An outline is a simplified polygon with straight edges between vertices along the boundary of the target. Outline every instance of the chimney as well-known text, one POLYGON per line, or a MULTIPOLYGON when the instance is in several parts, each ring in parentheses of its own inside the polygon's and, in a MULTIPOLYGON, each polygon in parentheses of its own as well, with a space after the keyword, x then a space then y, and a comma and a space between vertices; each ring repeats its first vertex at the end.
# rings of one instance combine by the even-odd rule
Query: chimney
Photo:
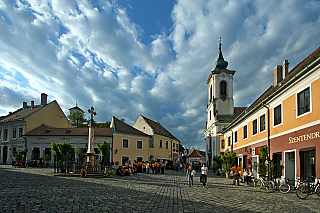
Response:
POLYGON ((284 60, 283 63, 282 67, 283 71, 283 79, 286 78, 286 77, 288 74, 289 65, 288 60, 284 60))
POLYGON ((277 65, 274 69, 274 87, 278 85, 278 82, 279 84, 282 80, 282 67, 281 65, 277 65))
POLYGON ((47 94, 43 93, 41 95, 41 105, 43 106, 47 104, 47 94))
POLYGON ((23 102, 23 108, 26 108, 27 106, 27 102, 23 102))
POLYGON ((34 101, 31 101, 31 108, 34 108, 34 101))

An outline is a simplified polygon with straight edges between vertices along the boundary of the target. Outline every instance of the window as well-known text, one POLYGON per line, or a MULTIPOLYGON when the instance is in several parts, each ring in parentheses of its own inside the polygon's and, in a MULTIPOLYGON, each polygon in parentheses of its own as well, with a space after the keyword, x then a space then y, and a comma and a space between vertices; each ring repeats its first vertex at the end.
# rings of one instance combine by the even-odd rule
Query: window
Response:
POLYGON ((211 120, 211 109, 209 112, 209 120, 211 120))
POLYGON ((19 129, 19 137, 22 137, 23 135, 23 128, 21 126, 19 129))
POLYGON ((142 149, 143 145, 143 142, 139 140, 137 142, 137 149, 138 149, 142 150, 143 148, 142 149))
POLYGON ((172 147, 173 145, 173 152, 175 152, 175 143, 173 143, 172 147))
POLYGON ((257 119, 256 119, 252 121, 252 134, 255 135, 256 135, 258 130, 257 123, 257 119))
POLYGON ((159 141, 159 148, 163 148, 163 142, 161 138, 159 141))
POLYGON ((274 126, 275 126, 282 123, 281 112, 281 103, 280 105, 274 108, 274 126))
POLYGON ((227 94, 227 83, 225 81, 221 81, 220 86, 220 95, 222 96, 226 96, 227 94))
POLYGON ((0 129, 0 142, 2 139, 2 129, 0 129))
POLYGON ((236 130, 234 133, 234 138, 236 144, 238 141, 238 132, 236 130))
POLYGON ((228 147, 232 146, 231 145, 231 136, 229 136, 228 139, 228 147))
POLYGON ((265 114, 261 116, 260 117, 260 132, 267 130, 266 129, 266 123, 265 114))
POLYGON ((248 135, 247 129, 247 125, 246 124, 243 128, 243 139, 247 139, 248 135))
POLYGON ((4 136, 3 140, 6 141, 7 139, 8 133, 8 129, 4 129, 4 136))
POLYGON ((308 88, 299 93, 298 92, 298 96, 297 99, 298 97, 297 103, 298 101, 298 116, 310 111, 310 91, 309 86, 308 88))
POLYGON ((149 148, 154 148, 154 140, 153 139, 149 139, 149 148))
POLYGON ((224 149, 225 147, 225 140, 221 140, 221 148, 224 149))
POLYGON ((122 148, 129 148, 129 140, 127 139, 122 139, 122 148))
POLYGON ((170 148, 168 148, 169 146, 169 141, 166 141, 165 148, 168 149, 170 148))
POLYGON ((13 130, 12 135, 13 133, 12 138, 16 138, 17 137, 17 133, 16 128, 13 128, 13 130))

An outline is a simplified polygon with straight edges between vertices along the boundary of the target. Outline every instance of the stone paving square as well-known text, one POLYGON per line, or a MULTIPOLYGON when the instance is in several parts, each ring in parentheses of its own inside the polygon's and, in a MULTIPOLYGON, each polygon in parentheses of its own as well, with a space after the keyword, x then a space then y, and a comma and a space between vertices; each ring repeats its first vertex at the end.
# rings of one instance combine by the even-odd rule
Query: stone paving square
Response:
POLYGON ((198 172, 194 180, 194 186, 188 188, 186 175, 179 171, 165 170, 165 174, 139 174, 131 176, 108 178, 81 177, 69 175, 63 176, 54 176, 53 168, 13 168, 8 165, 0 165, 0 212, 230 212, 234 211, 239 212, 320 212, 320 196, 312 195, 305 200, 299 200, 294 191, 283 195, 279 191, 271 192, 242 184, 238 186, 234 186, 231 179, 217 177, 209 171, 207 187, 203 188, 200 182, 198 172))

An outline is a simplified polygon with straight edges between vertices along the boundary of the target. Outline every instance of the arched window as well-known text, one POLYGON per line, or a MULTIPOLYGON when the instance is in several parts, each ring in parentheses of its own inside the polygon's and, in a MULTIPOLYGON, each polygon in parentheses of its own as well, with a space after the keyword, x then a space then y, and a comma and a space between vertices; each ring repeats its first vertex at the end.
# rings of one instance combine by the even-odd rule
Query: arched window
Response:
POLYGON ((213 88, 211 84, 210 89, 210 95, 209 100, 211 103, 212 99, 213 88))
POLYGON ((226 96, 227 94, 227 83, 225 81, 221 81, 220 86, 220 95, 222 96, 226 96))

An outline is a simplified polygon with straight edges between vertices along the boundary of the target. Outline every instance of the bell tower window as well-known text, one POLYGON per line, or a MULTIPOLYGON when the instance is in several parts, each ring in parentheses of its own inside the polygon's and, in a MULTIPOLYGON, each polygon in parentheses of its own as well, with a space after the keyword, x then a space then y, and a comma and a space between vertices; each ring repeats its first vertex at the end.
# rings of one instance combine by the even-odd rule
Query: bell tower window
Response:
POLYGON ((221 81, 220 84, 220 98, 223 100, 225 100, 227 95, 227 85, 226 81, 221 81))

